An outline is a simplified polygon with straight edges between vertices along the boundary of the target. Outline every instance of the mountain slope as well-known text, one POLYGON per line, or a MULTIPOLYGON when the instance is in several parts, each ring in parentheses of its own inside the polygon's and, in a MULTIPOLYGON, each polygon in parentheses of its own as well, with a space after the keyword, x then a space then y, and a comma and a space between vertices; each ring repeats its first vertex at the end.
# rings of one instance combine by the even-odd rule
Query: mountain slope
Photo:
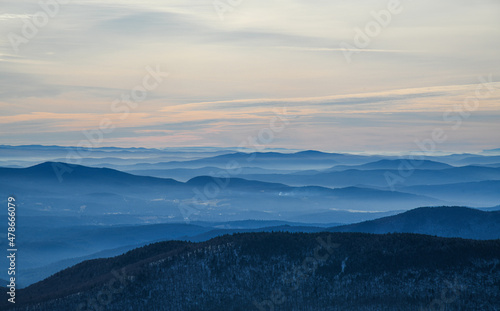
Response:
POLYGON ((97 168, 79 165, 70 164, 58 162, 45 162, 40 164, 25 168, 18 169, 14 168, 0 168, 0 176, 15 178, 29 178, 37 181, 41 180, 53 184, 68 182, 72 182, 85 183, 91 181, 100 181, 103 183, 110 182, 115 183, 120 179, 124 184, 143 183, 150 183, 161 182, 170 185, 175 185, 180 183, 172 179, 138 176, 112 169, 106 168, 97 168))
POLYGON ((397 233, 416 233, 440 236, 443 237, 458 237, 472 239, 500 239, 500 211, 485 212, 485 211, 462 207, 426 207, 412 210, 396 215, 356 224, 334 227, 327 230, 333 232, 352 232, 375 233, 377 234, 399 232, 397 233))
POLYGON ((430 186, 426 185, 415 186, 400 188, 400 191, 421 195, 429 196, 455 204, 471 206, 471 207, 492 206, 500 204, 500 180, 485 180, 487 181, 461 183, 457 183, 440 185, 434 185, 430 186))
POLYGON ((446 310, 493 310, 500 307, 500 294, 498 290, 500 247, 500 241, 479 241, 441 238, 408 234, 374 235, 347 233, 250 233, 219 237, 203 243, 195 243, 171 241, 149 245, 114 258, 86 261, 18 292, 18 310, 68 310, 76 307, 90 309, 121 310, 211 310, 397 310, 416 310, 431 308, 434 303, 446 303, 446 310))

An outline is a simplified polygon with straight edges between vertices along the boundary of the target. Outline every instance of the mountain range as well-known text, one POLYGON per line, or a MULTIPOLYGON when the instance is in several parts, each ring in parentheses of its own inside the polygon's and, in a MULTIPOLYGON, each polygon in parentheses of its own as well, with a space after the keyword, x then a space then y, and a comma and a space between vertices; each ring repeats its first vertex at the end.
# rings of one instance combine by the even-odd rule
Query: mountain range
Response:
MULTIPOLYGON (((219 149, 207 148, 182 149, 100 148, 85 150, 79 166, 52 160, 64 160, 75 148, 54 146, 0 146, 0 164, 8 167, 0 167, 0 201, 6 204, 7 196, 15 196, 17 206, 17 240, 23 247, 18 258, 19 288, 34 284, 58 272, 88 260, 116 256, 148 244, 168 240, 202 243, 221 236, 241 233, 254 234, 261 232, 317 233, 324 232, 362 232, 372 234, 401 233, 416 233, 443 237, 486 240, 499 238, 498 211, 500 200, 500 172, 496 155, 459 154, 421 157, 416 161, 409 156, 363 155, 312 151, 235 152, 236 148, 219 149)), ((0 223, 0 238, 6 242, 7 223, 0 223)), ((4 257, 0 263, 8 265, 4 257)))

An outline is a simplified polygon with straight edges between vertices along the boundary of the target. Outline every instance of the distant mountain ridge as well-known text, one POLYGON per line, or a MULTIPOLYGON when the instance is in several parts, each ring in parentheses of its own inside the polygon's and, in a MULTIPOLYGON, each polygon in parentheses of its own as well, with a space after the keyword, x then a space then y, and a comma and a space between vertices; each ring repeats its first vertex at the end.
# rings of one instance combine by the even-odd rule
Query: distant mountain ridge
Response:
MULTIPOLYGON (((214 187, 219 198, 231 197, 247 205, 251 202, 239 200, 245 192, 257 194, 256 200, 265 199, 269 204, 276 199, 283 201, 281 209, 288 207, 295 209, 300 208, 298 199, 319 200, 315 203, 318 209, 327 209, 333 202, 337 202, 331 207, 340 208, 349 204, 352 209, 361 208, 368 203, 366 210, 400 208, 409 204, 413 207, 442 204, 442 201, 425 196, 392 191, 353 187, 334 189, 316 186, 312 187, 292 187, 284 184, 239 178, 217 178, 209 176, 198 176, 184 183, 169 179, 135 175, 107 168, 96 168, 52 162, 46 162, 32 167, 20 169, 16 168, 0 168, 0 176, 9 177, 9 185, 4 185, 6 189, 17 187, 18 191, 45 191, 52 194, 65 195, 71 194, 68 199, 75 200, 81 197, 90 203, 93 200, 99 202, 106 199, 118 201, 119 196, 130 197, 129 201, 135 206, 134 200, 140 200, 149 199, 146 205, 161 204, 163 200, 170 198, 169 206, 173 207, 181 200, 188 200, 196 194, 193 189, 204 192, 207 186, 214 187), (150 199, 159 197, 164 198, 156 201, 150 199)), ((127 213, 126 204, 122 203, 121 213, 127 213)))
POLYGON ((288 153, 274 152, 251 152, 247 153, 243 152, 228 153, 211 157, 206 157, 201 159, 181 161, 176 161, 153 163, 138 163, 134 165, 116 167, 122 170, 140 170, 163 169, 192 168, 200 168, 208 166, 215 166, 223 169, 230 163, 237 163, 241 166, 254 166, 266 169, 287 169, 291 170, 306 169, 327 168, 337 164, 361 164, 376 160, 383 159, 379 156, 370 156, 349 154, 331 153, 310 150, 306 151, 288 153))
POLYGON ((10 175, 14 178, 18 176, 23 177, 29 177, 34 179, 43 178, 50 181, 51 180, 56 181, 60 183, 64 181, 76 179, 88 179, 92 178, 99 179, 109 179, 113 178, 129 180, 130 178, 133 183, 136 180, 141 179, 141 181, 158 181, 168 182, 172 184, 180 183, 172 179, 143 176, 138 176, 112 169, 106 168, 99 168, 49 161, 25 168, 4 168, 0 167, 0 175, 10 175))
POLYGON ((383 159, 375 162, 370 162, 365 164, 350 166, 343 165, 335 166, 325 171, 325 172, 332 171, 337 171, 350 169, 367 170, 381 169, 392 170, 398 170, 400 169, 404 171, 412 169, 439 170, 453 167, 451 165, 435 161, 427 160, 421 160, 413 162, 405 159, 399 159, 393 160, 387 159, 383 159))
POLYGON ((285 174, 279 174, 241 175, 242 178, 277 183, 285 183, 292 186, 298 186, 311 185, 329 187, 363 186, 380 187, 390 188, 389 182, 395 181, 393 184, 396 188, 401 187, 419 185, 434 185, 447 184, 459 182, 471 182, 487 180, 500 180, 500 168, 477 166, 463 166, 440 169, 420 169, 411 167, 405 170, 393 169, 376 169, 366 170, 352 169, 337 171, 310 173, 306 175, 297 173, 285 174))

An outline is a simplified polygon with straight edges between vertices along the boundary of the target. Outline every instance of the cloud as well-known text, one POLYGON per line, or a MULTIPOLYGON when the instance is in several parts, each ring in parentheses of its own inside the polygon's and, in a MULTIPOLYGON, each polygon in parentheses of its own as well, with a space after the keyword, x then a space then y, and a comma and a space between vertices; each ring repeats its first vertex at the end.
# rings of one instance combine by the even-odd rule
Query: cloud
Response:
MULTIPOLYGON (((118 129, 103 138, 106 144, 154 145, 171 144, 192 144, 232 146, 269 125, 269 120, 275 116, 273 109, 285 107, 295 118, 292 126, 274 139, 276 146, 337 149, 392 148, 410 148, 415 135, 425 135, 429 128, 448 125, 442 121, 442 112, 461 106, 465 97, 473 94, 478 74, 500 77, 499 41, 490 39, 500 36, 499 2, 486 0, 477 3, 447 0, 436 3, 429 0, 404 2, 404 10, 359 53, 354 55, 351 63, 346 62, 339 44, 353 41, 356 28, 363 28, 373 18, 370 12, 384 9, 387 3, 363 0, 354 2, 338 1, 245 1, 220 20, 211 1, 147 0, 139 2, 130 0, 82 1, 75 0, 61 8, 60 12, 15 54, 7 39, 8 32, 20 33, 24 22, 41 9, 37 2, 7 2, 0 14, 0 96, 2 140, 13 142, 38 142, 76 144, 82 137, 82 131, 95 129, 103 117, 114 121, 118 129), (148 65, 159 66, 172 74, 123 120, 109 107, 113 101, 140 84, 148 65)), ((479 109, 467 121, 462 130, 454 132, 453 146, 459 146, 460 134, 467 149, 496 140, 490 133, 499 126, 493 121, 499 111, 497 94, 482 101, 479 109)))
POLYGON ((12 98, 27 97, 37 97, 56 96, 61 92, 51 85, 44 84, 43 79, 30 75, 21 73, 0 71, 0 100, 4 100, 12 98))
MULTIPOLYGON (((437 86, 422 88, 399 89, 379 92, 352 94, 336 95, 316 97, 282 98, 241 99, 207 102, 190 103, 183 105, 163 107, 162 112, 180 111, 184 109, 188 111, 196 111, 237 110, 251 111, 250 108, 267 107, 276 107, 285 106, 289 108, 302 107, 325 109, 338 109, 343 106, 352 111, 363 111, 369 106, 388 112, 409 111, 435 111, 449 106, 450 99, 457 97, 463 100, 467 94, 474 94, 477 84, 462 85, 437 86), (431 97, 442 103, 437 105, 434 101, 426 105, 425 102, 429 102, 431 97), (410 101, 413 99, 423 101, 424 104, 418 104, 410 101), (392 107, 393 110, 388 111, 386 107, 392 107), (356 106, 361 106, 358 110, 356 106)), ((496 82, 492 84, 495 88, 500 88, 500 82, 496 82)), ((496 107, 492 101, 488 101, 494 105, 489 107, 496 107)))

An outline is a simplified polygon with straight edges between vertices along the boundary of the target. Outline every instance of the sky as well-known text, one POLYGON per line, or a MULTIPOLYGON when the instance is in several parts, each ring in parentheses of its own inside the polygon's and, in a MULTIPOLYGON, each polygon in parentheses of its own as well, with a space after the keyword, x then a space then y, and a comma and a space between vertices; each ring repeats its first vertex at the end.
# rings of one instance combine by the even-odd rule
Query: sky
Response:
POLYGON ((340 152, 372 152, 419 151, 471 152, 500 147, 500 28, 500 0, 347 1, 343 0, 246 0, 86 1, 68 0, 0 1, 0 144, 17 145, 34 144, 76 146, 171 147, 199 146, 310 149, 340 152))

